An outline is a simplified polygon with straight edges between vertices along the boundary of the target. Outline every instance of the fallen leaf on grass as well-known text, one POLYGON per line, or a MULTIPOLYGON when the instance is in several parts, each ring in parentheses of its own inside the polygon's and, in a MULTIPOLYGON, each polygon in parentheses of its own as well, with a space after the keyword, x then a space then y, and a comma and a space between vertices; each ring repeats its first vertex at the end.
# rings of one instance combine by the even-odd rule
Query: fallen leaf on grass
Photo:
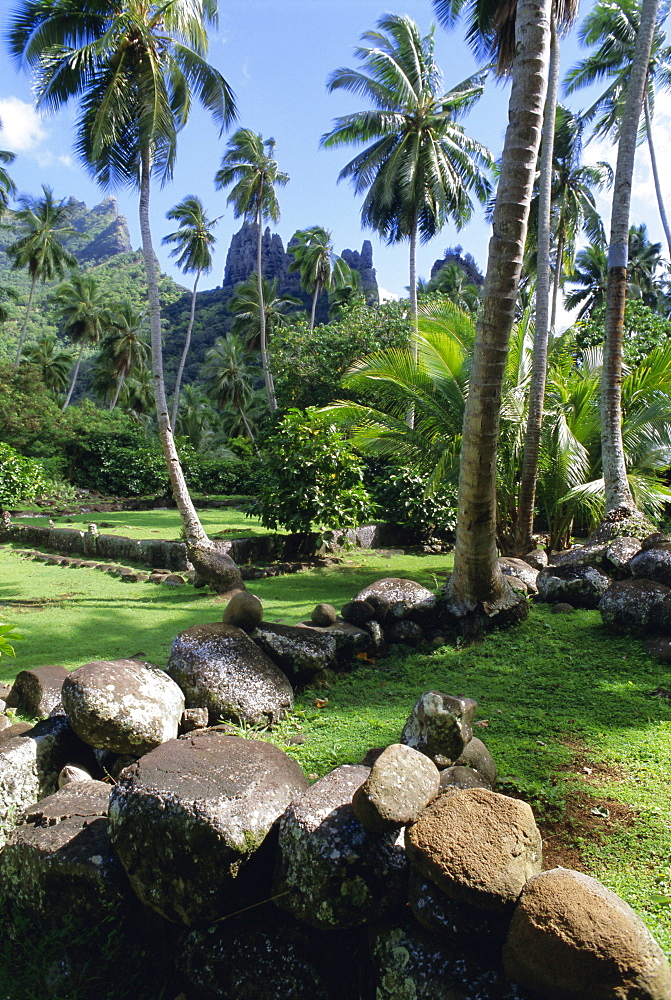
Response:
POLYGON ((488 728, 490 724, 489 720, 488 719, 484 719, 475 722, 474 725, 475 726, 482 728, 488 728))
POLYGON ((315 700, 315 706, 318 708, 322 708, 328 705, 328 698, 323 699, 317 698, 315 700))

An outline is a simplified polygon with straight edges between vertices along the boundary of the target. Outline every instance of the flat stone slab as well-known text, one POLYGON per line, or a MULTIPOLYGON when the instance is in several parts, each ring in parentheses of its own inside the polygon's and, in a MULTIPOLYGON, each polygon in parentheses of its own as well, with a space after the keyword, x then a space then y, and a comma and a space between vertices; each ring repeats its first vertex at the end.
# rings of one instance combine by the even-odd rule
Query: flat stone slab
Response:
POLYGON ((335 665, 337 644, 335 636, 328 632, 320 633, 304 628, 277 623, 267 622, 258 626, 250 633, 250 637, 268 657, 275 662, 292 681, 299 683, 307 681, 317 673, 335 665))

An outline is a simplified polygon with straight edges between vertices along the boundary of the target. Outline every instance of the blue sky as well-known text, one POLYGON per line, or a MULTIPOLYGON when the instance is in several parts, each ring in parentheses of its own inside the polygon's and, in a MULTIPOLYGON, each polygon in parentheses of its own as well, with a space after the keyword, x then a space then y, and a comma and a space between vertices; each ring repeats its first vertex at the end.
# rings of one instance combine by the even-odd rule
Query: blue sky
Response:
MULTIPOLYGON (((220 69, 237 95, 239 124, 276 139, 276 159, 292 180, 280 193, 282 217, 276 228, 286 244, 296 229, 318 224, 332 231, 336 248, 360 249, 363 238, 371 238, 380 287, 394 294, 403 294, 408 283, 407 243, 388 246, 360 226, 360 203, 346 182, 337 184, 338 172, 354 153, 354 149, 320 150, 318 141, 335 117, 362 108, 361 100, 344 92, 326 93, 326 79, 335 68, 356 64, 352 51, 363 32, 373 27, 383 12, 408 13, 426 34, 434 18, 430 0, 415 0, 400 7, 375 0, 221 0, 219 30, 211 34, 210 61, 220 69)), ((21 192, 40 194, 40 184, 48 183, 59 198, 73 195, 91 207, 105 196, 77 163, 71 149, 74 108, 44 119, 33 112, 29 79, 12 65, 3 49, 0 91, 1 147, 18 153, 11 172, 21 192)), ((221 283, 226 249, 240 222, 225 205, 226 192, 216 192, 212 181, 227 143, 204 113, 196 108, 180 137, 174 182, 152 193, 152 227, 162 267, 182 281, 159 239, 174 227, 165 218, 166 211, 188 194, 199 194, 212 216, 221 215, 214 270, 201 287, 213 287, 221 283)), ((488 146, 496 158, 500 155, 507 117, 508 88, 490 79, 479 105, 464 122, 467 131, 488 146)), ((471 223, 459 233, 452 224, 419 250, 418 273, 428 278, 432 262, 450 245, 462 244, 485 269, 489 230, 479 206, 471 223)), ((446 90, 477 69, 459 27, 449 33, 436 28, 436 59, 443 72, 446 90)), ((661 239, 646 149, 639 152, 631 222, 647 221, 652 237, 661 239)), ((667 197, 671 196, 671 101, 663 95, 657 102, 655 133, 667 197)), ((121 210, 128 219, 133 247, 140 246, 136 195, 131 191, 115 191, 121 210)), ((581 54, 572 36, 564 44, 562 69, 567 70, 581 54)), ((585 162, 615 157, 611 148, 589 144, 585 151, 585 162)), ((15 2, 0 0, 0 30, 3 34, 15 2)), ((571 106, 585 106, 588 96, 579 94, 571 106)), ((601 205, 607 216, 608 198, 601 205)))

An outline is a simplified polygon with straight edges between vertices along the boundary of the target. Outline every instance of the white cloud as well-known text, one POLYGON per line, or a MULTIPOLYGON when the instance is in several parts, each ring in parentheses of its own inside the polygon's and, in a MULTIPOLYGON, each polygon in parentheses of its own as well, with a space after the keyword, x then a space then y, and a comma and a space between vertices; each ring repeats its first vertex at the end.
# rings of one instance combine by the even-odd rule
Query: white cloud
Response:
POLYGON ((395 301, 399 301, 400 296, 381 287, 378 288, 379 298, 379 302, 395 301))
POLYGON ((3 127, 0 139, 3 148, 16 152, 32 152, 46 140, 48 134, 42 123, 42 118, 37 114, 32 105, 15 97, 0 98, 0 119, 3 127))
POLYGON ((69 155, 56 155, 48 151, 36 152, 35 157, 40 167, 47 167, 59 165, 69 168, 73 168, 73 158, 69 155))

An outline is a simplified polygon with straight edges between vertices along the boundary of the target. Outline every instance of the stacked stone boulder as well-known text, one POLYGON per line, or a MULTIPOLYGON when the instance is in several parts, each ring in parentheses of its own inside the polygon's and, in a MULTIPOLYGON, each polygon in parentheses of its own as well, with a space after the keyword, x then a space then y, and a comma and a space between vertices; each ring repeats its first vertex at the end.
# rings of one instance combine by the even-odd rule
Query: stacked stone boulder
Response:
POLYGON ((311 784, 288 754, 265 740, 240 737, 224 720, 245 724, 276 723, 292 706, 292 683, 359 654, 369 655, 399 635, 398 625, 414 625, 425 640, 444 627, 439 598, 412 582, 387 579, 355 595, 340 618, 330 606, 318 606, 311 621, 295 628, 264 622, 261 603, 247 592, 234 596, 221 622, 190 628, 175 638, 166 671, 134 659, 87 663, 65 678, 51 718, 0 743, 0 784, 6 847, 0 854, 0 891, 13 916, 55 922, 65 909, 74 925, 102 929, 113 911, 139 939, 159 921, 158 938, 170 941, 176 982, 200 1000, 278 1000, 287 996, 336 1000, 532 1000, 601 1000, 607 997, 671 1000, 671 971, 661 950, 627 904, 594 880, 566 870, 543 872, 541 838, 529 805, 496 792, 496 765, 485 745, 472 734, 478 704, 465 695, 426 690, 418 697, 396 744, 366 756, 366 763, 341 765, 311 784), (606 990, 597 970, 607 970, 606 990))

